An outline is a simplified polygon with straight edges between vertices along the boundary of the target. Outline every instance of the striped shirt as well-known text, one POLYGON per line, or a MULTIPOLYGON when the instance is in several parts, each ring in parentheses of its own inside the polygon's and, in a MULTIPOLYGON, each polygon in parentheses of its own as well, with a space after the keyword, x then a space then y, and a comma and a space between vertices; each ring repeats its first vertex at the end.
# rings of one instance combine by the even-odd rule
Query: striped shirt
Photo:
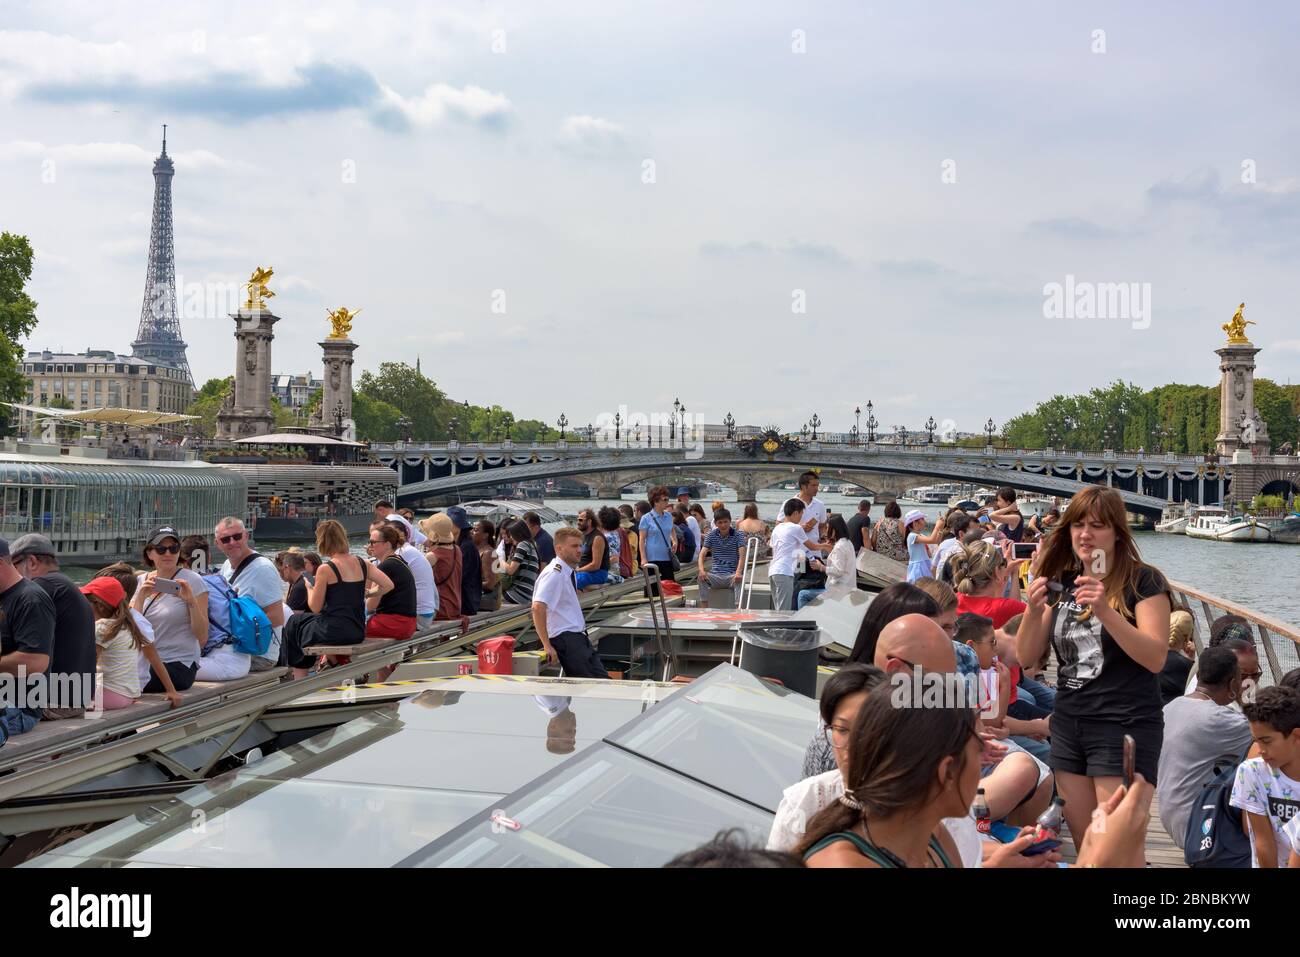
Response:
POLYGON ((739 562, 738 553, 739 549, 745 546, 746 536, 732 527, 729 535, 723 537, 715 527, 704 539, 703 547, 709 549, 712 560, 711 571, 714 575, 733 574, 736 570, 739 562))
POLYGON ((506 593, 507 601, 517 604, 531 604, 534 587, 539 572, 538 552, 535 544, 531 540, 517 543, 509 561, 520 563, 513 575, 511 587, 506 593))

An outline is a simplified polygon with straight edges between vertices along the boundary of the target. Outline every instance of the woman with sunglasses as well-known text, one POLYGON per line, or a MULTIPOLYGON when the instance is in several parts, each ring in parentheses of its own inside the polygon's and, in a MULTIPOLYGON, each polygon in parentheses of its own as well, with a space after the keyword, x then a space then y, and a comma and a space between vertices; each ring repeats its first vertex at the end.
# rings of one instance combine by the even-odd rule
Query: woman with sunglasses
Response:
MULTIPOLYGON (((177 691, 186 691, 197 680, 201 662, 209 663, 202 657, 209 637, 208 616, 208 587, 200 575, 180 564, 181 536, 172 526, 161 526, 150 533, 142 549, 142 562, 150 571, 141 574, 131 606, 149 622, 154 632, 154 647, 177 691)), ((201 680, 229 680, 248 674, 249 656, 225 651, 229 646, 209 650, 211 667, 203 669, 211 675, 201 680)), ((151 675, 143 693, 162 693, 168 691, 156 675, 151 675)))
POLYGON ((1085 834, 1094 809, 1105 804, 1122 783, 1125 735, 1132 735, 1136 744, 1136 770, 1154 786, 1164 730, 1158 675, 1165 665, 1171 608, 1168 582, 1159 570, 1142 562, 1128 526, 1123 500, 1116 490, 1094 485, 1073 497, 1061 519, 1061 530, 1049 537, 1040 551, 1024 617, 1016 634, 1020 661, 1037 661, 1050 641, 1058 659, 1058 686, 1051 726, 1051 762, 1072 835, 1085 834))

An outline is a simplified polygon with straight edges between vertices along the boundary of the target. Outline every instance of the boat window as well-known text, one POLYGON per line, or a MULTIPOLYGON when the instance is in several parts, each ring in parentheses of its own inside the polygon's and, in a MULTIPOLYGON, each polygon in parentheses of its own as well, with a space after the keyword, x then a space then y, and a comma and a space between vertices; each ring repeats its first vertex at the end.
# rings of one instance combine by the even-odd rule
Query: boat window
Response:
POLYGON ((817 727, 818 712, 815 700, 766 682, 739 668, 724 664, 606 739, 613 744, 775 813, 785 787, 800 779, 804 752, 817 727))
POLYGON ((709 841, 721 830, 738 826, 753 843, 766 839, 773 815, 605 743, 587 750, 567 764, 480 813, 453 832, 402 862, 406 866, 431 867, 580 866, 659 867, 681 852, 709 841))

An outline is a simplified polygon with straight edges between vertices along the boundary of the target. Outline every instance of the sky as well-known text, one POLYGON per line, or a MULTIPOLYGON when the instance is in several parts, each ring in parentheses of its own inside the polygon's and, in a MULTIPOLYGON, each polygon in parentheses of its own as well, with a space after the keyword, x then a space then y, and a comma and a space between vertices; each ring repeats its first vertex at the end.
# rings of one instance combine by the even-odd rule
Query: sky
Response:
POLYGON ((816 412, 826 430, 846 430, 870 399, 883 428, 935 421, 972 433, 1048 399, 1113 381, 1217 383, 1221 328, 1244 299, 1261 375, 1293 382, 1300 355, 1295 265, 1300 248, 1299 6, 1285 3, 1023 3, 515 2, 33 3, 0 0, 0 229, 29 236, 37 255, 29 291, 39 304, 31 348, 128 350, 139 323, 161 124, 174 160, 175 251, 184 332, 196 381, 232 373, 236 356, 226 298, 258 266, 274 267, 274 372, 319 372, 327 308, 356 308, 357 373, 387 360, 416 361, 452 398, 505 406, 521 417, 588 422, 621 408, 651 416, 682 400, 693 415, 796 430, 816 412))

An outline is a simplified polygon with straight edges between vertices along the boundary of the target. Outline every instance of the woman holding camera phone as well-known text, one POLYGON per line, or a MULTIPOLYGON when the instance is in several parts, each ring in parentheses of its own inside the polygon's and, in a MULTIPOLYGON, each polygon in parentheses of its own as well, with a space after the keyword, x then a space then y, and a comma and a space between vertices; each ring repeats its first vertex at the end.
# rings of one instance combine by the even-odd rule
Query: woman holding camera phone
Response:
MULTIPOLYGON (((152 571, 139 575, 139 585, 132 600, 132 607, 147 619, 155 634, 154 646, 177 691, 189 690, 196 679, 204 646, 208 639, 208 587, 200 575, 180 565, 181 537, 172 526, 162 526, 150 532, 142 551, 142 563, 152 571)), ((143 693, 159 693, 167 690, 155 674, 145 675, 142 667, 143 693)), ((245 663, 242 672, 247 673, 248 667, 245 663)))
POLYGON ((1029 586, 1027 611, 1016 635, 1020 661, 1037 661, 1050 643, 1058 658, 1057 693, 1051 728, 1051 763, 1072 835, 1080 842, 1097 807, 1104 806, 1121 784, 1124 772, 1124 737, 1131 734, 1136 744, 1136 771, 1153 786, 1164 732, 1158 675, 1165 663, 1171 606, 1168 584, 1161 571, 1142 562, 1128 526, 1123 500, 1116 490, 1094 485, 1074 496, 1061 519, 1061 530, 1044 543, 1036 561, 1037 576, 1029 586))

